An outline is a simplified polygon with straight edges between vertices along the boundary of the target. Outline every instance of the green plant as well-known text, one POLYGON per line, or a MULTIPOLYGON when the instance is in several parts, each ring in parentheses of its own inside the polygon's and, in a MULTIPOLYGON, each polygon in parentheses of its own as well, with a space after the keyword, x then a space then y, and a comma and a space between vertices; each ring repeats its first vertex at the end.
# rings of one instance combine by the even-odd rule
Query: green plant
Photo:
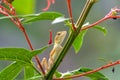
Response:
MULTIPOLYGON (((72 45, 73 45, 74 48, 76 53, 78 53, 79 52, 82 45, 84 36, 88 29, 92 27, 101 31, 105 34, 106 34, 106 29, 100 26, 98 26, 98 24, 108 19, 115 19, 120 18, 120 15, 118 14, 120 11, 117 7, 111 9, 111 10, 106 16, 92 24, 86 23, 85 25, 84 23, 88 14, 92 7, 97 1, 98 0, 87 0, 87 1, 76 23, 74 24, 72 13, 71 4, 71 0, 67 0, 68 6, 68 10, 70 17, 66 19, 62 13, 54 12, 41 12, 38 14, 19 15, 16 15, 15 9, 11 3, 14 0, 12 0, 9 2, 6 0, 2 0, 1 4, 0 5, 0 13, 7 17, 0 17, 0 19, 9 18, 21 31, 25 37, 26 40, 31 50, 27 50, 23 48, 1 48, 0 51, 0 60, 6 60, 15 61, 1 71, 0 72, 0 80, 12 80, 16 78, 22 69, 23 67, 24 69, 24 79, 30 80, 34 80, 38 79, 43 80, 63 80, 75 78, 83 76, 89 77, 92 80, 110 80, 107 78, 101 73, 99 71, 115 65, 120 64, 120 62, 119 60, 111 63, 109 63, 96 69, 82 68, 74 70, 69 72, 63 73, 56 71, 56 70, 63 59, 72 45), (62 51, 61 52, 58 58, 49 72, 46 74, 42 66, 41 65, 39 58, 37 55, 41 53, 45 50, 51 45, 52 41, 52 33, 50 30, 50 39, 49 44, 35 51, 28 36, 25 29, 24 30, 23 24, 26 23, 38 21, 41 20, 52 20, 54 24, 55 23, 64 22, 66 26, 69 26, 70 32, 62 51), (32 60, 34 57, 36 61, 38 66, 37 68, 32 60), (20 18, 24 18, 23 22, 22 20, 21 22, 20 18), (56 78, 53 78, 54 73, 56 76, 56 78), (12 74, 11 72, 12 70, 12 74)), ((50 7, 51 3, 55 3, 55 1, 53 0, 50 3, 50 0, 48 0, 48 6, 42 10, 46 10, 50 7)), ((13 3, 16 5, 19 3, 13 3)), ((25 2, 27 1, 22 1, 25 2)))

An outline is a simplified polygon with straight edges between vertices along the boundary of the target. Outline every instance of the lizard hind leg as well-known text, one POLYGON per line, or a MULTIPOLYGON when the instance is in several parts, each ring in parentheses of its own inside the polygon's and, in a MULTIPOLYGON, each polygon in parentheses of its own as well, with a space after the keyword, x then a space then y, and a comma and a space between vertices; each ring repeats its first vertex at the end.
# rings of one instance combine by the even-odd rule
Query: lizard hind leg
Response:
POLYGON ((48 63, 49 69, 51 69, 54 63, 54 59, 51 58, 53 57, 49 58, 48 63))
POLYGON ((45 73, 47 74, 49 70, 49 68, 48 63, 46 58, 44 57, 42 60, 41 64, 44 69, 45 69, 45 73))

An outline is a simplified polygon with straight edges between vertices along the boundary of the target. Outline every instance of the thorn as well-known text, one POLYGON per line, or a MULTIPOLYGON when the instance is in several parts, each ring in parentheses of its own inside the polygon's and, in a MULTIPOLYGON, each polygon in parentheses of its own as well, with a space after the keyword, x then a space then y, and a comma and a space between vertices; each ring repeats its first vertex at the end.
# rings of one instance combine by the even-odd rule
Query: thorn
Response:
POLYGON ((115 20, 117 20, 117 18, 112 18, 115 20))
POLYGON ((113 74, 115 72, 115 68, 113 66, 112 70, 113 74))

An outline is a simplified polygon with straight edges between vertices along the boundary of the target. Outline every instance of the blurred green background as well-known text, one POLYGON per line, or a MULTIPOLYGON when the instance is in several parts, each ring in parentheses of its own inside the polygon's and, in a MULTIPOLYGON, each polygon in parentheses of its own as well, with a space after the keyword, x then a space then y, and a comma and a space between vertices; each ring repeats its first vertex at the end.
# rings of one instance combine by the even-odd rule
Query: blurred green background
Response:
MULTIPOLYGON (((115 61, 119 59, 120 57, 120 35, 119 37, 120 31, 120 19, 115 20, 111 19, 99 24, 100 25, 107 28, 108 32, 106 36, 103 35, 103 33, 95 29, 89 29, 89 30, 84 38, 84 42, 82 47, 79 53, 77 54, 75 54, 73 47, 71 47, 66 56, 59 67, 58 70, 62 72, 65 72, 80 68, 81 67, 87 67, 93 69, 103 65, 110 62, 111 61, 115 61), (105 62, 98 59, 102 59, 103 57, 106 61, 105 62)), ((49 37, 49 30, 51 29, 53 33, 53 37, 57 31, 66 30, 68 31, 68 27, 64 26, 64 24, 62 23, 52 25, 51 22, 52 21, 38 21, 33 23, 28 24, 24 24, 24 26, 30 38, 34 48, 36 49, 40 48, 44 46, 48 43, 49 37)), ((0 20, 0 46, 1 48, 6 47, 20 47, 29 49, 29 48, 25 39, 21 31, 8 19, 3 19, 5 20, 0 20)), ((93 23, 102 18, 110 11, 110 9, 116 6, 119 8, 120 8, 120 0, 99 0, 92 8, 86 20, 86 22, 88 22, 93 23)), ((56 0, 55 4, 50 7, 49 11, 56 11, 64 14, 66 16, 64 17, 69 17, 67 9, 66 0, 56 0)), ((76 21, 86 1, 87 0, 71 0, 72 2, 73 16, 75 21, 76 21)), ((116 65, 118 66, 115 66, 115 71, 116 72, 112 73, 112 67, 101 71, 104 75, 110 79, 108 80, 120 80, 119 73, 120 75, 120 65, 116 65)), ((42 8, 44 8, 47 4, 46 5, 46 0, 35 0, 36 2, 33 1, 34 7, 31 7, 31 11, 34 11, 34 13, 38 13, 41 12, 42 8)), ((49 53, 52 48, 52 45, 51 47, 47 49, 44 53, 45 54, 41 54, 38 56, 42 59, 44 57, 49 57, 49 53)), ((12 62, 4 61, 0 61, 0 70, 1 70, 6 66, 12 62)), ((16 80, 22 80, 23 78, 23 71, 17 78, 16 80)), ((89 78, 83 77, 74 79, 75 80, 89 80, 89 78)), ((26 7, 25 7, 21 9, 23 10, 24 13, 26 7)), ((20 3, 20 6, 24 6, 24 4, 20 3)), ((18 14, 24 14, 19 12, 18 10, 18 14)), ((33 6, 32 3, 31 6, 33 6)))

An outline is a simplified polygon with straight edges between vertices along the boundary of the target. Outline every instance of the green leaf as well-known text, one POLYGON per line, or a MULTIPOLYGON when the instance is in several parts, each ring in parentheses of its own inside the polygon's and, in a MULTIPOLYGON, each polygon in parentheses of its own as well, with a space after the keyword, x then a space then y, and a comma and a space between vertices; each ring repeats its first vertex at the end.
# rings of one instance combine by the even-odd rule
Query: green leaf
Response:
MULTIPOLYGON (((68 72, 66 74, 65 72, 62 76, 63 78, 66 77, 72 76, 72 74, 68 72)), ((71 79, 64 79, 67 80, 73 80, 71 79)))
POLYGON ((32 57, 33 57, 38 54, 43 52, 44 50, 48 48, 48 45, 44 47, 37 50, 31 51, 21 48, 0 48, 0 60, 8 60, 19 61, 31 64, 31 61, 32 57))
POLYGON ((39 73, 35 68, 31 62, 32 57, 33 57, 38 54, 43 52, 48 46, 46 46, 38 50, 31 51, 21 48, 1 48, 0 51, 0 60, 9 60, 18 61, 10 65, 2 71, 0 73, 0 80, 13 80, 19 73, 24 66, 25 68, 25 72, 24 76, 25 74, 25 79, 30 79, 28 78, 34 77, 34 71, 37 71, 39 73), (8 75, 6 78, 5 75, 8 75), (12 74, 10 73, 13 72, 12 74))
POLYGON ((83 43, 83 39, 87 31, 88 30, 84 30, 82 31, 81 31, 74 41, 73 43, 73 47, 74 47, 76 53, 78 53, 81 48, 83 43))
POLYGON ((107 29, 104 27, 102 27, 98 25, 94 26, 93 28, 97 29, 102 32, 104 33, 104 37, 107 33, 107 29))
POLYGON ((56 12, 42 12, 38 14, 33 14, 36 16, 31 16, 26 18, 23 22, 23 23, 36 22, 34 21, 45 20, 54 20, 55 18, 63 16, 63 14, 56 12))
POLYGON ((35 75, 35 71, 32 66, 25 66, 24 71, 24 78, 25 80, 30 78, 34 76, 35 75))
POLYGON ((0 72, 0 80, 14 80, 15 77, 16 79, 16 77, 21 71, 23 67, 23 64, 25 63, 19 62, 14 62, 1 71, 0 72))
POLYGON ((36 55, 41 53, 49 47, 49 45, 45 46, 42 48, 35 50, 34 49, 31 53, 31 56, 34 57, 36 55))
POLYGON ((65 22, 69 20, 69 18, 66 18, 62 16, 63 17, 60 17, 56 18, 53 22, 52 20, 52 24, 60 23, 61 22, 65 22))
POLYGON ((30 14, 35 12, 35 0, 14 0, 13 2, 13 6, 14 6, 16 11, 18 12, 16 13, 25 14, 30 14))
POLYGON ((25 80, 44 80, 44 78, 42 76, 38 75, 35 76, 28 79, 25 80))
POLYGON ((22 48, 1 48, 0 51, 0 60, 7 60, 20 61, 26 63, 31 64, 31 58, 32 58, 30 54, 30 51, 27 50, 22 48))
MULTIPOLYGON (((102 74, 103 73, 98 72, 94 72, 96 73, 89 74, 85 76, 88 77, 92 80, 108 80, 110 79, 106 78, 107 77, 102 74)), ((64 74, 69 74, 73 76, 74 75, 75 75, 87 72, 92 70, 93 69, 85 68, 81 68, 77 70, 75 70, 64 74)))
POLYGON ((62 75, 62 73, 57 71, 53 74, 57 77, 55 78, 60 78, 62 75))

